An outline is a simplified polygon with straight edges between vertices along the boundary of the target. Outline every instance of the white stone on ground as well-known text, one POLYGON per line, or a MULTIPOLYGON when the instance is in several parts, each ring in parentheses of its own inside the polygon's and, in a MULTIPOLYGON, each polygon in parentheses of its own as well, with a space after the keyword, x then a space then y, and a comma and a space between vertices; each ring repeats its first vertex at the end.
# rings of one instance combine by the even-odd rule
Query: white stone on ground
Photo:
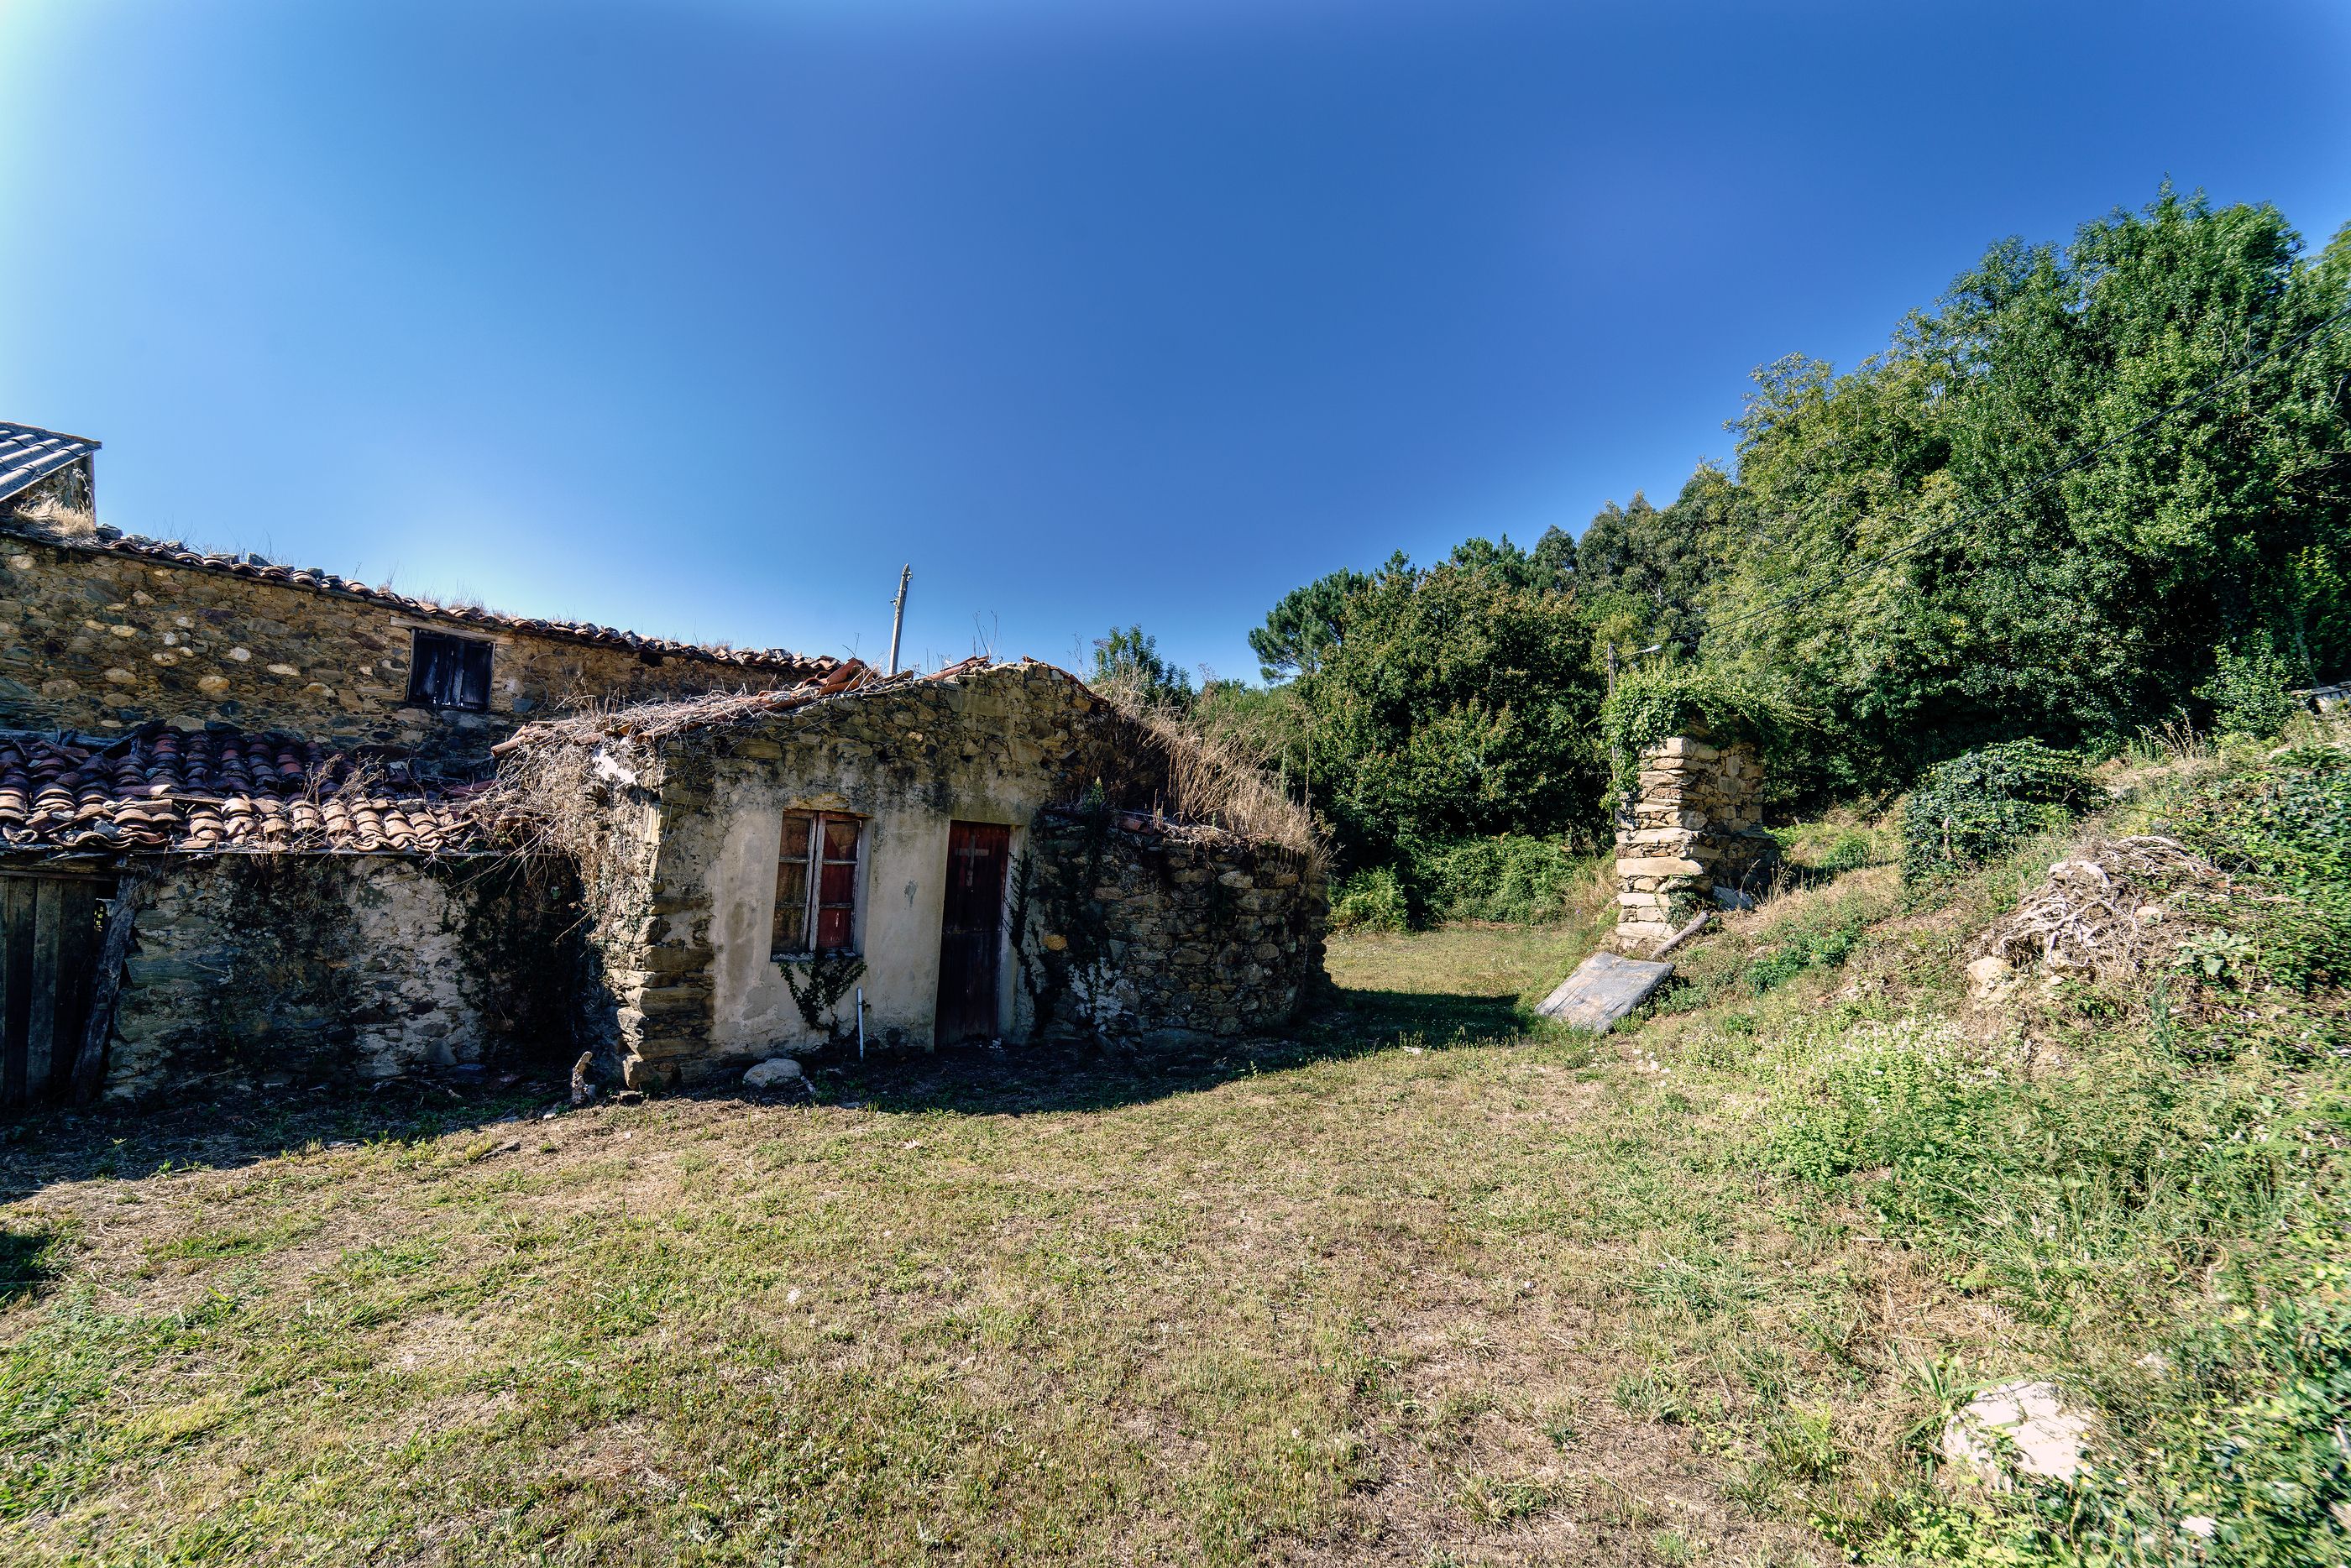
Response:
POLYGON ((780 1056, 758 1063, 747 1071, 743 1080, 745 1086, 755 1089, 769 1088, 799 1078, 802 1073, 797 1060, 788 1056, 780 1056))
POLYGON ((2089 1415, 2064 1404, 2056 1386, 2045 1381, 2015 1381, 1982 1392, 1952 1418, 1944 1432, 1940 1449, 1948 1461, 1967 1467, 1989 1486, 2004 1489, 2012 1483, 2001 1464, 1994 1439, 2002 1436, 2014 1445, 2014 1469, 2022 1474, 2071 1481, 2083 1464, 2084 1440, 2094 1424, 2089 1415))

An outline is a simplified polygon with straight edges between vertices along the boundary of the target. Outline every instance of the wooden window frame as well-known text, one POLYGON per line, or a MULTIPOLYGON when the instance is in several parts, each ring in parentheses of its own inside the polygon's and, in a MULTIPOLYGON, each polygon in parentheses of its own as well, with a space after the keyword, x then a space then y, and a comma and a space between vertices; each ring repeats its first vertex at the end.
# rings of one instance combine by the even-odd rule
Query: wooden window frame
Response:
POLYGON ((862 892, 869 819, 854 813, 795 808, 783 813, 782 838, 778 846, 775 910, 771 925, 772 959, 803 961, 835 954, 858 955, 862 950, 862 892), (846 826, 855 835, 848 857, 828 852, 829 827, 846 826), (848 885, 846 898, 824 899, 827 867, 843 868, 848 885), (827 911, 838 911, 843 929, 841 940, 827 946, 822 940, 827 911), (785 917, 798 903, 797 942, 789 940, 785 917), (804 833, 796 856, 792 840, 796 833, 804 833), (796 819, 806 826, 795 829, 796 819))
POLYGON ((407 701, 443 711, 484 712, 488 711, 495 680, 496 641, 420 628, 412 628, 412 643, 407 701), (448 701, 427 688, 427 643, 446 644, 460 664, 456 684, 459 695, 448 701), (473 658, 478 649, 481 670, 480 701, 471 701, 464 700, 462 662, 473 658))

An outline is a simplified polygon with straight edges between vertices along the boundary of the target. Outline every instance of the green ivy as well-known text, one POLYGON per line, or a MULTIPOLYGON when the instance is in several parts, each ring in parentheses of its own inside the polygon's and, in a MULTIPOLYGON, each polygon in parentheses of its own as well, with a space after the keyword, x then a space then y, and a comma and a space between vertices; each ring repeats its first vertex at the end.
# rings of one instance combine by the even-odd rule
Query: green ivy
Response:
POLYGON ((1797 706, 1746 676, 1705 666, 1669 666, 1623 676, 1602 705, 1601 734, 1611 753, 1613 794, 1618 800, 1628 799, 1636 787, 1639 758, 1645 751, 1675 735, 1703 734, 1711 744, 1752 743, 1770 754, 1804 721, 1797 706))
POLYGON ((1965 753, 1927 770, 1906 802, 1901 817, 1904 877, 1911 881, 1962 868, 2008 853, 2033 833, 2063 823, 2084 785, 2083 762, 2077 754, 2025 740, 1999 743, 1965 753))

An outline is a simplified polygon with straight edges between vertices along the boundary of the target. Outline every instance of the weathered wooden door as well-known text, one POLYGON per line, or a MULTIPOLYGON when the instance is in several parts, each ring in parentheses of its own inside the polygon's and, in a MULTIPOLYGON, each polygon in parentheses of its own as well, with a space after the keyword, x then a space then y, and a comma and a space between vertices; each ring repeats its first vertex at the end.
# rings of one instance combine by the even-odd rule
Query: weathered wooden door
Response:
POLYGON ((96 949, 98 883, 87 878, 0 875, 0 1106, 13 1107, 58 1099, 67 1093, 84 1032, 96 949))
POLYGON ((1001 825, 954 822, 949 826, 947 877, 945 899, 935 1038, 942 1044, 996 1036, 998 1027, 1000 957, 1010 828, 1001 825))

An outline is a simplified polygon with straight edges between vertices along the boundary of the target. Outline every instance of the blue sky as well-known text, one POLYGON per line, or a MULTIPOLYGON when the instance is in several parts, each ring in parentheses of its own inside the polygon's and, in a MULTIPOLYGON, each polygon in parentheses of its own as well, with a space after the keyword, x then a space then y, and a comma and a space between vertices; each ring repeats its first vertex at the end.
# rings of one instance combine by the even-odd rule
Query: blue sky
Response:
POLYGON ((2063 240, 2079 222, 2176 184, 2281 206, 2315 246, 2351 215, 2351 8, 2339 5, 1519 5, 1483 0, 0 0, 0 416, 101 438, 100 514, 122 527, 645 632, 880 657, 899 564, 915 564, 908 648, 936 660, 991 647, 1060 660, 1113 623, 1141 622, 1179 661, 1253 675, 1244 633, 1288 587, 1339 566, 1441 555, 1465 535, 1581 527, 1604 500, 1670 495, 1699 458, 1723 459, 1750 369, 1794 350, 1851 363, 2000 235, 2063 240))

